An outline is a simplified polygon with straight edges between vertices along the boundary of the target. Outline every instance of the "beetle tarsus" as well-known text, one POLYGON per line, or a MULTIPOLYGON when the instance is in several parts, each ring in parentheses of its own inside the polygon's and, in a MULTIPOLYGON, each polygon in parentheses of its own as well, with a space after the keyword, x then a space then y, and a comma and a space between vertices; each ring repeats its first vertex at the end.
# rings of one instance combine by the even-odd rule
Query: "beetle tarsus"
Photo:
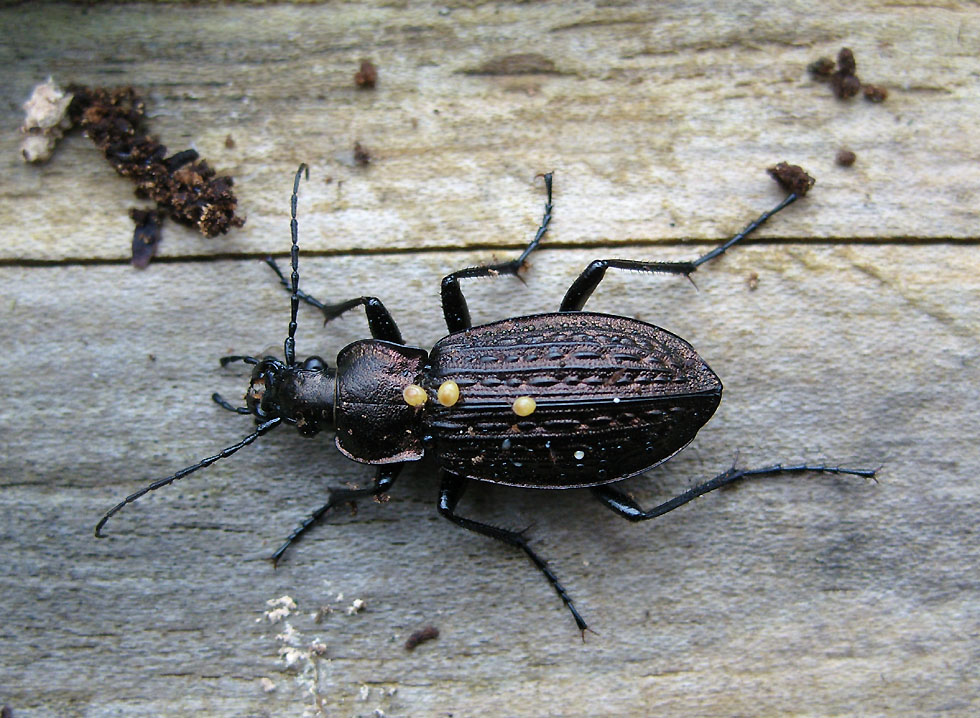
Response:
POLYGON ((222 408, 233 413, 248 415, 252 412, 246 407, 236 407, 232 405, 219 394, 216 392, 211 395, 212 400, 222 408))
POLYGON ((773 216, 797 200, 800 196, 795 193, 791 193, 775 207, 765 212, 746 226, 743 230, 721 245, 702 256, 693 262, 694 266, 697 267, 721 255, 731 247, 743 239, 761 226, 773 216))
POLYGON ((195 464, 187 467, 166 478, 155 481, 129 496, 110 509, 95 526, 95 537, 103 538, 102 529, 108 520, 116 513, 128 504, 132 503, 147 493, 168 485, 202 468, 209 466, 219 460, 230 456, 280 424, 282 420, 278 416, 259 425, 254 432, 235 444, 227 447, 217 454, 206 458, 195 464))
POLYGON ((329 490, 328 501, 309 516, 288 536, 280 547, 270 556, 270 560, 275 568, 289 547, 295 542, 330 510, 340 504, 366 497, 377 497, 387 492, 394 483, 403 466, 401 463, 379 466, 372 486, 367 488, 354 489, 343 487, 334 487, 329 490))
POLYGON ((776 464, 755 469, 737 469, 733 466, 709 481, 700 484, 650 510, 643 510, 632 498, 608 485, 595 486, 591 490, 601 503, 622 517, 634 522, 652 519, 667 513, 709 492, 746 478, 777 475, 781 474, 816 473, 845 474, 874 479, 877 469, 857 469, 804 464, 790 465, 776 464))
POLYGON ((575 607, 572 600, 555 574, 544 560, 532 549, 523 536, 523 531, 518 532, 479 522, 456 514, 455 509, 465 490, 468 482, 464 477, 445 471, 440 492, 438 508, 441 515, 456 525, 479 534, 490 537, 521 549, 547 579, 572 615, 580 631, 585 632, 589 627, 575 607))
POLYGON ((250 365, 255 365, 259 363, 258 359, 254 357, 245 355, 232 355, 219 358, 219 362, 222 367, 226 367, 228 364, 240 361, 250 365))
POLYGON ((581 311, 592 294, 604 277, 608 268, 645 272, 681 274, 689 277, 701 265, 721 255, 761 226, 774 215, 798 199, 796 194, 791 193, 773 208, 763 213, 732 238, 693 261, 669 262, 650 262, 631 260, 613 259, 593 260, 567 290, 560 307, 560 311, 581 311))
POLYGON ((553 206, 552 197, 552 172, 537 176, 544 176, 547 194, 544 214, 539 227, 534 237, 518 258, 508 262, 491 265, 472 267, 456 271, 444 277, 441 283, 441 294, 444 317, 450 332, 460 331, 471 326, 471 319, 467 304, 459 284, 460 279, 498 276, 502 274, 513 275, 524 281, 519 272, 525 265, 527 258, 539 245, 550 224, 553 206))

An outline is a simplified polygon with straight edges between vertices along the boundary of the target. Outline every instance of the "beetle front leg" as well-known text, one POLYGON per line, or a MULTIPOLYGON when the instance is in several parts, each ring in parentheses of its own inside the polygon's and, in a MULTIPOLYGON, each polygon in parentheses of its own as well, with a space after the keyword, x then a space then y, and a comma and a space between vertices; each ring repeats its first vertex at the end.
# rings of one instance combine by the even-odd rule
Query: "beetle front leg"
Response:
POLYGON ((746 478, 784 474, 795 474, 807 472, 856 475, 866 478, 875 478, 876 471, 872 469, 854 469, 804 464, 788 466, 778 464, 756 469, 746 469, 738 470, 733 467, 707 482, 694 487, 674 498, 650 510, 644 510, 625 494, 608 485, 594 486, 591 490, 601 503, 622 517, 634 522, 652 519, 667 513, 706 493, 746 478))
POLYGON ((438 509, 441 515, 462 528, 490 537, 521 549, 544 575, 571 613, 580 631, 584 632, 588 627, 576 609, 566 591, 546 562, 533 551, 521 533, 482 523, 455 514, 456 507, 464 492, 467 485, 467 479, 458 475, 446 472, 441 485, 438 509))
POLYGON ((328 502, 315 511, 296 528, 270 558, 275 567, 285 552, 298 538, 327 512, 339 504, 370 496, 378 496, 388 491, 395 481, 405 463, 397 463, 379 466, 373 484, 370 488, 352 489, 341 487, 333 487, 329 488, 328 502))
POLYGON ((494 276, 502 274, 518 275, 519 270, 524 266, 527 258, 538 246, 550 223, 552 207, 552 173, 543 174, 547 191, 547 200, 542 221, 534 237, 518 258, 509 262, 478 267, 472 267, 457 271, 443 278, 441 285, 441 295, 444 314, 449 332, 456 332, 471 327, 471 320, 467 304, 459 284, 460 279, 494 276))
MULTIPOLYGON (((365 307, 368 325, 373 338, 389 341, 398 344, 404 344, 402 336, 397 326, 389 312, 380 300, 374 297, 361 297, 334 304, 326 304, 301 290, 297 289, 297 298, 320 310, 324 316, 324 323, 331 321, 346 312, 361 305, 365 307)), ((291 293, 293 288, 278 266, 274 258, 268 256, 265 261, 276 273, 282 286, 291 293)))
POLYGON ((605 275, 606 269, 611 268, 645 272, 682 274, 688 276, 701 265, 719 256, 760 227, 771 217, 798 199, 797 193, 791 193, 774 208, 762 214, 732 238, 695 260, 684 262, 649 262, 614 259, 593 261, 572 284, 567 291, 560 307, 560 311, 581 311, 585 304, 605 275))

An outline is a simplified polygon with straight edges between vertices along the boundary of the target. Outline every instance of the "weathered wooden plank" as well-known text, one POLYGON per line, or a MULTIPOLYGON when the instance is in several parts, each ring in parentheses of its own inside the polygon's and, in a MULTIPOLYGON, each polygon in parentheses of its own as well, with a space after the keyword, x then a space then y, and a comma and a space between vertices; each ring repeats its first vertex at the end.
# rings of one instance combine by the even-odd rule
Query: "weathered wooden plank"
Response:
MULTIPOLYGON (((309 249, 324 252, 426 247, 517 246, 539 212, 529 186, 536 172, 557 170, 564 244, 623 243, 683 238, 718 239, 749 213, 767 204, 773 191, 761 168, 785 158, 803 164, 820 180, 812 214, 795 216, 766 234, 794 238, 976 238, 980 168, 975 128, 979 99, 980 16, 974 4, 823 3, 662 3, 622 4, 563 3, 402 6, 383 3, 165 8, 145 6, 27 6, 0 10, 3 122, 11 130, 19 124, 19 105, 45 76, 99 85, 133 84, 148 93, 152 129, 174 150, 193 145, 217 167, 235 176, 247 227, 223 239, 207 240, 171 224, 162 252, 168 256, 260 254, 279 250, 290 174, 301 159, 313 165, 312 205, 304 211, 304 239, 309 249), (886 103, 841 102, 807 76, 806 64, 847 44, 854 48, 862 77, 890 88, 886 103), (352 76, 361 57, 372 57, 381 70, 376 91, 355 89, 352 76), (351 167, 351 148, 359 139, 376 157, 369 168, 351 167), (841 145, 857 151, 858 163, 848 170, 833 165, 841 145)), ((125 259, 129 254, 131 187, 105 164, 86 140, 72 136, 46 167, 22 166, 12 130, 0 137, 0 220, 10 240, 0 244, 0 259, 125 259)))
MULTIPOLYGON (((534 544, 551 560, 598 634, 583 646, 555 596, 523 558, 439 520, 433 507, 438 480, 423 468, 408 472, 386 506, 363 504, 356 518, 339 517, 301 543, 276 572, 263 559, 333 482, 364 481, 367 473, 328 447, 285 431, 125 510, 107 527, 111 538, 96 542, 91 527, 105 507, 142 484, 237 440, 250 424, 211 405, 209 391, 236 397, 246 380, 216 366, 217 355, 278 345, 284 334, 288 301, 260 261, 159 264, 141 274, 125 266, 9 267, 0 270, 6 398, 0 409, 3 438, 2 492, 3 698, 21 715, 297 715, 313 706, 312 684, 328 715, 471 715, 778 714, 837 715, 976 711, 976 511, 980 274, 975 256, 956 246, 745 247, 698 272, 698 291, 680 279, 614 275, 595 298, 594 309, 627 312, 671 329, 690 339, 727 383, 723 406, 689 451, 629 489, 648 505, 730 465, 801 459, 884 466, 880 484, 825 478, 766 480, 715 495, 646 526, 628 525, 589 500, 587 493, 476 488, 464 503, 473 514, 509 526, 533 525, 534 544), (287 670, 277 661, 283 627, 262 619, 266 601, 286 594, 300 605, 288 619, 300 651, 319 640, 326 654, 287 670), (410 631, 431 622, 443 632, 439 640, 407 654, 401 645, 410 631), (339 610, 317 625, 310 615, 327 602, 339 610), (365 613, 348 617, 343 610, 356 597, 368 602, 365 613)), ((410 339, 429 344, 441 334, 435 277, 479 255, 436 253, 412 257, 342 257, 302 261, 303 282, 326 299, 378 289, 410 339)), ((466 286, 477 320, 551 308, 592 252, 546 249, 533 261, 525 286, 510 278, 466 286)), ((355 315, 325 329, 303 308, 298 348, 329 355, 365 331, 355 315)), ((690 252, 664 247, 657 256, 681 258, 690 252)))
MULTIPOLYGON (((0 8, 1 118, 10 131, 0 136, 0 332, 7 397, 0 407, 1 695, 19 716, 240 715, 390 715, 884 715, 977 713, 977 508, 978 318, 976 109, 980 18, 973 3, 548 4, 356 4, 157 8, 154 4, 0 8), (289 302, 256 256, 287 250, 290 177, 301 159, 314 166, 300 199, 303 286, 326 300, 373 292, 386 300, 408 339, 427 346, 442 335, 437 279, 459 266, 511 257, 539 222, 543 192, 535 172, 556 169, 556 213, 552 232, 521 283, 508 278, 465 286, 476 321, 554 308, 579 269, 596 256, 688 259, 704 248, 668 246, 680 238, 712 240, 726 236, 780 197, 760 168, 784 157, 802 163, 819 179, 814 192, 759 234, 774 241, 742 248, 696 274, 697 292, 684 280, 611 274, 588 307, 653 321, 691 340, 726 383, 723 405, 689 451, 628 489, 646 506, 730 465, 801 460, 884 465, 880 484, 825 478, 761 481, 708 497, 647 526, 627 525, 578 492, 535 493, 477 486, 463 502, 474 515, 506 526, 527 526, 598 633, 583 647, 559 601, 524 558, 439 520, 433 505, 439 480, 422 466, 406 474, 385 506, 365 504, 312 533, 275 573, 263 559, 333 485, 369 475, 328 446, 284 431, 121 512, 101 543, 90 532, 105 508, 137 487, 238 440, 252 426, 209 402, 211 390, 236 398, 246 384, 242 372, 218 369, 216 356, 281 347, 289 302), (161 261, 142 274, 127 267, 132 193, 82 137, 69 137, 49 165, 26 168, 16 155, 19 104, 46 75, 96 84, 130 83, 148 89, 154 129, 173 150, 191 146, 237 178, 247 227, 225 239, 207 240, 169 224, 161 261), (805 75, 807 61, 853 46, 862 78, 892 90, 885 104, 840 103, 805 75), (355 91, 351 78, 362 56, 376 60, 382 77, 374 93, 355 91), (263 618, 267 600, 286 594, 298 601, 288 630, 263 618), (412 629, 439 625, 440 640, 407 654, 401 645, 412 629), (356 138, 374 151, 374 165, 355 169, 346 154, 356 138), (842 144, 860 156, 848 171, 832 164, 842 144), (291 640, 300 654, 290 669, 279 659, 291 640), (326 603, 339 609, 318 625, 310 615, 326 603), (359 616, 343 612, 355 597, 368 602, 359 616), (539 73, 488 75, 530 66, 539 73)), ((356 314, 326 328, 303 308, 298 350, 328 355, 367 332, 356 314)))

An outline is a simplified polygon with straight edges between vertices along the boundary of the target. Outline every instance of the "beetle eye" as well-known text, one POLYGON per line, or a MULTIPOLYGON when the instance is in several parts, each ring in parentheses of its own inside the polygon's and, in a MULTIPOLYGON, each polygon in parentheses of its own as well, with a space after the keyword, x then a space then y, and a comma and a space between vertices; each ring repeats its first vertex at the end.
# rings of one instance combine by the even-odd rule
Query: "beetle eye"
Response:
POLYGON ((324 371, 327 367, 326 362, 321 358, 317 356, 310 356, 303 362, 302 367, 304 370, 319 371, 324 371))

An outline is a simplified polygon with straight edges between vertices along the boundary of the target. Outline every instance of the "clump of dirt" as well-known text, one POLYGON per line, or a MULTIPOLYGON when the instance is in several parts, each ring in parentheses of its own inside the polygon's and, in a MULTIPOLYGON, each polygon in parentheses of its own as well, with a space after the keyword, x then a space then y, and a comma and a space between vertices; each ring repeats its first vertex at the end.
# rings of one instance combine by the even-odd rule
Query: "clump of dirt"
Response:
POLYGON ((50 80, 38 87, 25 107, 28 139, 34 138, 30 147, 25 144, 22 150, 26 161, 43 161, 49 158, 62 133, 77 126, 94 142, 117 173, 132 180, 136 184, 135 195, 156 202, 156 209, 133 209, 130 214, 136 224, 133 239, 133 265, 145 268, 155 253, 162 237, 162 225, 165 215, 185 225, 197 228, 203 235, 210 238, 242 226, 245 220, 236 214, 237 200, 232 190, 233 178, 219 174, 191 148, 168 156, 167 148, 148 132, 145 126, 146 103, 133 87, 101 88, 70 85, 64 93, 50 80))
POLYGON ((856 61, 853 52, 850 48, 842 48, 838 54, 836 64, 830 58, 822 57, 808 65, 808 70, 813 78, 819 81, 829 82, 837 98, 844 100, 852 98, 862 92, 867 100, 877 103, 884 101, 888 95, 887 90, 881 86, 870 84, 863 84, 856 74, 856 61))

